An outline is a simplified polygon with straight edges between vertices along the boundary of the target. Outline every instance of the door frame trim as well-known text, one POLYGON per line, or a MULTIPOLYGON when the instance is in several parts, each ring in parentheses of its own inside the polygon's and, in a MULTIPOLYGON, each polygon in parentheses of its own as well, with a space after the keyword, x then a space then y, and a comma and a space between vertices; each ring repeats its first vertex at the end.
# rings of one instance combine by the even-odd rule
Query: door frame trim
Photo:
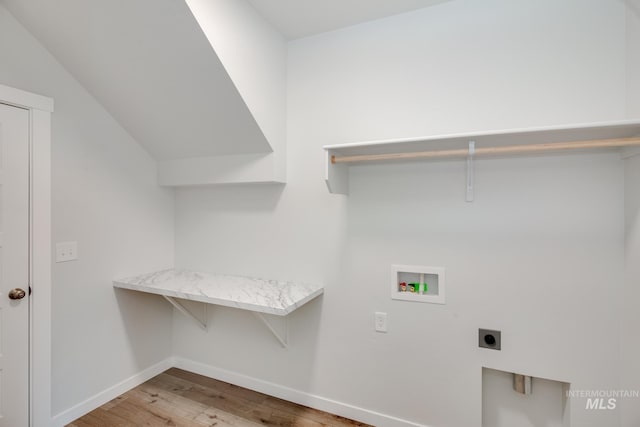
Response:
POLYGON ((31 427, 51 426, 51 258, 51 116, 54 105, 53 99, 0 84, 0 102, 29 110, 30 121, 29 141, 30 147, 30 162, 29 166, 30 180, 30 286, 34 292, 29 300, 30 306, 30 386, 29 418, 31 427))

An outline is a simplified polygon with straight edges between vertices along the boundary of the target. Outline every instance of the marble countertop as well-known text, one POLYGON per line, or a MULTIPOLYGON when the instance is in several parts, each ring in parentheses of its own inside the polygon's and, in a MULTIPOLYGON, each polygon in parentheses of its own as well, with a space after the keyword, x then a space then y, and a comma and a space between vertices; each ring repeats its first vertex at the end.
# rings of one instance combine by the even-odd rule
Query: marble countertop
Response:
POLYGON ((219 305, 283 316, 288 314, 324 292, 323 286, 305 283, 289 282, 237 276, 221 275, 197 272, 181 269, 169 269, 147 274, 113 281, 115 287, 127 289, 219 305))

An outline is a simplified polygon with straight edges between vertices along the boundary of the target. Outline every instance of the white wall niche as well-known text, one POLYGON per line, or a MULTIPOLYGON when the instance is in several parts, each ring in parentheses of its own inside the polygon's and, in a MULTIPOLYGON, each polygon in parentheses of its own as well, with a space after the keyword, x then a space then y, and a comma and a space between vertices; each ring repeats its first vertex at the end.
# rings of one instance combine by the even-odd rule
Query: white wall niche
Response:
POLYGON ((513 426, 526 427, 544 426, 549 427, 567 427, 571 425, 570 406, 568 396, 571 384, 562 381, 533 377, 530 394, 521 394, 514 390, 514 373, 482 367, 482 427, 509 427, 513 426))
POLYGON ((420 266, 410 265, 391 265, 391 298, 395 300, 441 304, 445 304, 445 288, 446 286, 445 269, 442 267, 420 266))

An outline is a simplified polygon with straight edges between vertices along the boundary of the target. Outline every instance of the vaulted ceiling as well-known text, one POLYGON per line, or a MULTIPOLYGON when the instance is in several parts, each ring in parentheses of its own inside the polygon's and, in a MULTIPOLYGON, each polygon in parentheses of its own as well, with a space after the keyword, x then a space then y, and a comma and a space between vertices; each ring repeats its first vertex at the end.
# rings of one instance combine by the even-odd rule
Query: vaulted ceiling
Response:
POLYGON ((89 92, 158 160, 234 154, 271 152, 271 147, 219 58, 184 1, 168 0, 3 0, 5 5, 23 25, 43 43, 89 92))

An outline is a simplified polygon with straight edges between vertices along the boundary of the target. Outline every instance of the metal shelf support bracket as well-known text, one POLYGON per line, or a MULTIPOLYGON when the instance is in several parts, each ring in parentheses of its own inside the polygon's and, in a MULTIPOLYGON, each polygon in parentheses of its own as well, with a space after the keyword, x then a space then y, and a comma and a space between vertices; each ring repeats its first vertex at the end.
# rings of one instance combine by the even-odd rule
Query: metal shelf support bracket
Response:
POLYGON ((262 313, 256 312, 252 312, 255 317, 262 323, 267 327, 267 328, 274 336, 282 346, 284 348, 288 348, 288 339, 289 331, 288 320, 288 316, 283 316, 281 317, 284 324, 282 328, 285 331, 279 332, 274 327, 266 318, 262 313))
POLYGON ((195 315, 188 309, 174 298, 166 295, 162 295, 170 304, 180 312, 199 326, 202 330, 207 330, 206 309, 206 304, 202 303, 203 309, 203 317, 201 318, 195 315))

